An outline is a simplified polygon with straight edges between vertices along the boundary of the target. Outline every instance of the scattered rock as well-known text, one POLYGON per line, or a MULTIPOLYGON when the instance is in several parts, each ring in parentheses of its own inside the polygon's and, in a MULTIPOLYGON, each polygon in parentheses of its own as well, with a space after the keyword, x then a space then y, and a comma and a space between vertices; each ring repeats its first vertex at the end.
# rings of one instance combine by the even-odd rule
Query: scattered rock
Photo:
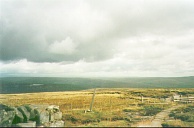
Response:
POLYGON ((52 123, 51 122, 50 127, 64 127, 64 121, 56 121, 52 123))
POLYGON ((7 111, 7 112, 4 110, 0 110, 0 127, 11 127, 12 125, 13 120, 15 116, 15 112, 13 111, 7 111))
POLYGON ((39 121, 38 119, 38 124, 43 125, 49 122, 49 112, 47 111, 43 111, 38 114, 39 119, 38 117, 39 121))
POLYGON ((0 105, 0 110, 11 111, 13 110, 13 107, 8 106, 1 104, 0 105))
POLYGON ((24 118, 22 113, 16 108, 14 108, 15 113, 15 117, 13 121, 13 124, 18 124, 16 123, 24 122, 24 118))
POLYGON ((29 121, 30 117, 30 113, 26 108, 25 106, 21 106, 17 108, 22 114, 24 118, 24 122, 25 122, 29 121))
POLYGON ((59 106, 53 105, 51 105, 47 107, 46 110, 48 111, 55 112, 59 112, 59 106))
POLYGON ((32 127, 41 126, 46 127, 64 127, 64 121, 62 121, 62 113, 59 108, 59 106, 53 105, 25 105, 17 107, 11 107, 4 105, 0 105, 0 126, 5 127, 9 127, 13 126, 18 127, 32 127))
POLYGON ((55 112, 57 113, 53 113, 54 120, 61 120, 62 118, 62 112, 55 112))

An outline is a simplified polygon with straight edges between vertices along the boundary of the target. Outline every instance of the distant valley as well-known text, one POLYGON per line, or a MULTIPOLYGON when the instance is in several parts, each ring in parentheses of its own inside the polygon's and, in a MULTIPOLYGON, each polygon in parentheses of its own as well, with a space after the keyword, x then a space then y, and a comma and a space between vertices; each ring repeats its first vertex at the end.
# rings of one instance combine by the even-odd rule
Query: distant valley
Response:
POLYGON ((45 92, 49 92, 66 91, 73 91, 84 90, 94 88, 194 88, 194 76, 189 76, 191 77, 142 77, 110 78, 76 78, 48 77, 4 77, 0 78, 0 92, 1 94, 22 93, 45 92))

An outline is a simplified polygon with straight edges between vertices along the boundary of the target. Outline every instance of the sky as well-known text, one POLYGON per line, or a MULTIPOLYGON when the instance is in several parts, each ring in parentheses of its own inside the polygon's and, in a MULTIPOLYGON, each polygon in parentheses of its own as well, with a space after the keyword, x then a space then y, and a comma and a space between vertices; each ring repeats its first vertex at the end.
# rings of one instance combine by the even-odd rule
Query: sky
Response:
POLYGON ((194 75, 194 0, 0 0, 0 77, 9 76, 42 76, 65 77, 169 77, 190 76, 194 75))

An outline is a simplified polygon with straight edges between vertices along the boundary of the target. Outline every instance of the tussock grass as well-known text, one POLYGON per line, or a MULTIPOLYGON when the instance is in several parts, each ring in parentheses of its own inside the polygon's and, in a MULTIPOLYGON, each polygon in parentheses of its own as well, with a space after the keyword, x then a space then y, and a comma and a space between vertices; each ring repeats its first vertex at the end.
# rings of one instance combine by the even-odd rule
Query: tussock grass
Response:
MULTIPOLYGON (((150 108, 146 109, 145 108, 146 105, 151 106, 156 106, 151 108, 156 108, 159 110, 161 110, 171 106, 173 103, 166 105, 150 105, 150 103, 159 103, 164 102, 159 99, 166 95, 170 96, 177 91, 177 92, 182 90, 180 88, 178 91, 174 88, 172 92, 170 89, 143 89, 119 88, 103 89, 101 88, 96 90, 95 100, 93 106, 93 112, 84 112, 89 109, 92 98, 93 93, 93 89, 80 91, 53 92, 32 93, 14 94, 0 94, 0 103, 13 106, 17 106, 27 104, 53 104, 58 105, 63 113, 63 118, 66 126, 125 126, 130 126, 135 123, 141 120, 142 113, 143 113, 150 108), (141 101, 141 96, 144 96, 144 102, 141 101)), ((150 114, 145 114, 148 115, 150 114)))

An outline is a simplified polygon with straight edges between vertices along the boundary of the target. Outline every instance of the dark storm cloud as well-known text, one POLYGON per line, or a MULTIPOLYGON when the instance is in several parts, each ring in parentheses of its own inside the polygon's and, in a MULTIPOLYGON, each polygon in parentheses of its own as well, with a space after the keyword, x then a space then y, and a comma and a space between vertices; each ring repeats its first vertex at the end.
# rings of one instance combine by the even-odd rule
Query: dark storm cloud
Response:
MULTIPOLYGON (((39 62, 72 61, 76 61, 80 59, 84 59, 90 61, 102 60, 112 58, 115 53, 111 50, 115 48, 115 39, 126 37, 137 36, 141 37, 143 35, 149 33, 165 35, 173 35, 182 31, 193 29, 194 20, 192 16, 194 12, 193 6, 193 2, 189 1, 172 1, 168 2, 154 1, 139 1, 135 2, 129 1, 122 1, 118 3, 118 1, 78 1, 74 2, 68 1, 33 1, 14 0, 10 1, 1 1, 1 22, 2 26, 1 35, 1 60, 8 60, 21 59, 25 58, 31 61, 39 62), (48 50, 49 45, 57 41, 62 41, 69 37, 72 39, 76 45, 74 52, 70 54, 59 54, 53 53, 48 50)), ((63 49, 67 51, 67 48, 63 49)))
POLYGON ((175 73, 185 71, 184 75, 191 75, 194 69, 193 65, 194 59, 192 55, 194 50, 194 2, 190 0, 139 0, 88 0, 1 0, 0 3, 1 8, 0 13, 0 63, 2 67, 2 72, 12 72, 21 70, 21 72, 50 73, 55 72, 72 72, 72 75, 83 73, 86 75, 97 74, 110 75, 119 74, 132 75, 137 74, 144 75, 149 74, 161 76, 161 74, 176 75, 182 75, 175 73), (15 69, 21 66, 26 68, 15 69))
MULTIPOLYGON (((90 5, 84 5, 80 2, 77 2, 81 4, 76 4, 74 9, 72 2, 63 2, 63 6, 59 5, 61 1, 54 3, 54 5, 47 4, 54 1, 45 1, 42 3, 38 1, 2 1, 2 12, 1 21, 2 25, 1 38, 1 60, 9 60, 20 59, 25 58, 31 61, 43 62, 48 61, 50 62, 55 61, 62 61, 66 60, 75 61, 83 58, 87 60, 99 60, 104 59, 112 55, 107 51, 106 47, 108 47, 112 44, 107 44, 101 47, 102 44, 105 43, 102 38, 100 42, 96 41, 95 37, 98 32, 99 27, 104 27, 104 19, 99 19, 98 15, 101 16, 100 14, 94 12, 87 12, 91 10, 90 5), (56 41, 62 42, 64 40, 69 37, 72 38, 77 47, 76 51, 69 54, 59 54, 53 53, 48 50, 49 46, 56 41), (70 5, 73 9, 69 8, 70 5), (76 10, 76 6, 78 9, 76 10)), ((68 49, 65 47, 64 51, 68 49)))

